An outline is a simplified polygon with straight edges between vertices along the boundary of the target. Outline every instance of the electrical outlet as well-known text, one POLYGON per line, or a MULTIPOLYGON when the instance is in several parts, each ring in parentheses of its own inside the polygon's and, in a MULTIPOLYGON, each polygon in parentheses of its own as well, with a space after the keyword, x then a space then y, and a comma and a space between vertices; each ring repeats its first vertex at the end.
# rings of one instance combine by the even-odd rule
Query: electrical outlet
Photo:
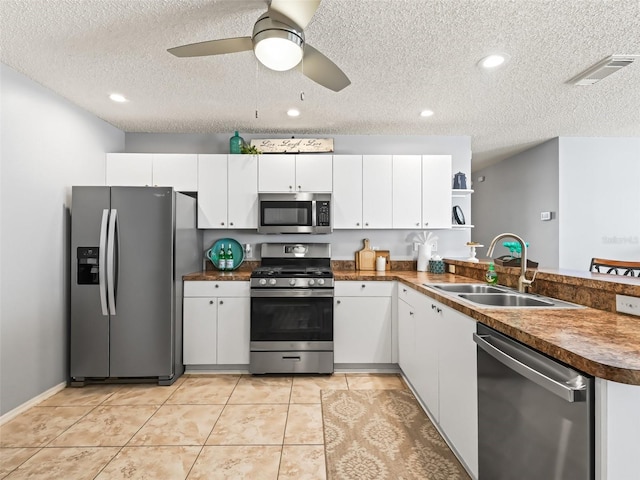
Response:
POLYGON ((438 248, 437 241, 433 241, 432 244, 432 252, 436 252, 438 248))
POLYGON ((449 273, 454 274, 455 274, 455 266, 454 264, 450 264, 449 266, 448 264, 448 269, 449 273))
POLYGON ((621 312, 637 316, 640 316, 640 297, 635 297, 623 295, 616 295, 616 308, 617 312, 621 312))

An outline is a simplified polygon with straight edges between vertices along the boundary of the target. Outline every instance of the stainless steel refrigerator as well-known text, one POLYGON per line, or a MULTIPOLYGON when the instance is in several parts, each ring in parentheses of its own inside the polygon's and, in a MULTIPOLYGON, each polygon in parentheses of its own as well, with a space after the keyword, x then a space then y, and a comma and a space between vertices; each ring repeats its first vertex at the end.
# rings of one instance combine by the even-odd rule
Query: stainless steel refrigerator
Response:
POLYGON ((82 385, 87 382, 140 379, 156 381, 160 384, 171 385, 184 371, 182 356, 182 275, 202 269, 202 239, 196 227, 196 202, 194 198, 175 192, 169 187, 102 187, 78 186, 72 188, 71 229, 71 308, 70 331, 70 376, 72 385, 82 385))

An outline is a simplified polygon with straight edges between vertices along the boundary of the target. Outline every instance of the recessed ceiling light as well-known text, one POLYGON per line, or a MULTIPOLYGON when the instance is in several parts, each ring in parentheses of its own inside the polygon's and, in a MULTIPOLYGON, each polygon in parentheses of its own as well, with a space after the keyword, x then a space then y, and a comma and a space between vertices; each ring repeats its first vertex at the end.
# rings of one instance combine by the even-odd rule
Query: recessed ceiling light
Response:
POLYGON ((483 58, 478 63, 479 66, 486 69, 491 69, 499 66, 505 63, 510 57, 506 54, 501 53, 499 54, 493 54, 483 58))
POLYGON ((297 117, 300 115, 300 111, 292 108, 287 111, 287 115, 291 117, 297 117))
POLYGON ((433 115, 435 113, 431 110, 422 110, 420 114, 421 117, 429 117, 433 115))
POLYGON ((112 101, 120 103, 126 102, 128 101, 123 95, 115 93, 111 94, 110 93, 109 97, 112 101))

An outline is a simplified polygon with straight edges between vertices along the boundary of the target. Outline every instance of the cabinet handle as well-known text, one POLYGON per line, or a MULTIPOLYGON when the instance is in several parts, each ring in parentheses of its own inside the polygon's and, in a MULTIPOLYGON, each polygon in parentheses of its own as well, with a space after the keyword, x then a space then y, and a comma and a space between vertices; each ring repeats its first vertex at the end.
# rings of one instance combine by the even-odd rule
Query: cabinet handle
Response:
POLYGON ((407 289, 405 288, 403 288, 403 292, 406 293, 407 291, 407 289))
POLYGON ((221 222, 221 226, 224 226, 226 224, 223 222, 221 222))
POLYGON ((292 190, 293 189, 292 185, 289 185, 289 190, 292 190))
POLYGON ((442 311, 442 309, 440 308, 438 308, 436 309, 437 313, 441 313, 442 311))
POLYGON ((429 225, 429 222, 425 222, 424 225, 427 226, 429 225))
POLYGON ((358 222, 357 221, 356 226, 360 226, 360 222, 358 222))
POLYGON ((232 222, 230 222, 230 226, 233 226, 235 224, 232 222))
POLYGON ((298 186, 298 190, 300 191, 301 190, 301 186, 299 184, 298 186))
POLYGON ((341 300, 337 300, 336 304, 337 302, 337 304, 341 304, 341 300))
POLYGON ((217 284, 215 284, 215 288, 219 288, 219 285, 217 284))
POLYGON ((363 284, 362 283, 361 288, 366 288, 366 286, 367 285, 363 284))
POLYGON ((214 303, 212 299, 211 301, 210 299, 209 304, 213 304, 214 303))
POLYGON ((414 314, 414 312, 410 311, 409 314, 411 316, 415 315, 414 314))
POLYGON ((416 226, 419 226, 421 224, 418 222, 417 221, 416 226))
POLYGON ((223 303, 223 302, 221 299, 219 303, 221 306, 223 303))
POLYGON ((369 226, 369 223, 367 222, 366 221, 365 226, 369 226))
POLYGON ((432 304, 431 306, 432 310, 437 308, 435 304, 432 304))

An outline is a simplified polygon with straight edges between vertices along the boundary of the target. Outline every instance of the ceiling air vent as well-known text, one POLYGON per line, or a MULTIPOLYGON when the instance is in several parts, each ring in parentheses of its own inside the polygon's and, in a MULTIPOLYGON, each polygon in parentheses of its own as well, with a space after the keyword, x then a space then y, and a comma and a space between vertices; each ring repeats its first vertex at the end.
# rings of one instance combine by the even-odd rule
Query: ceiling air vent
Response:
POLYGON ((592 85, 614 73, 620 69, 629 65, 634 62, 636 55, 611 55, 572 79, 568 83, 579 85, 592 85))

